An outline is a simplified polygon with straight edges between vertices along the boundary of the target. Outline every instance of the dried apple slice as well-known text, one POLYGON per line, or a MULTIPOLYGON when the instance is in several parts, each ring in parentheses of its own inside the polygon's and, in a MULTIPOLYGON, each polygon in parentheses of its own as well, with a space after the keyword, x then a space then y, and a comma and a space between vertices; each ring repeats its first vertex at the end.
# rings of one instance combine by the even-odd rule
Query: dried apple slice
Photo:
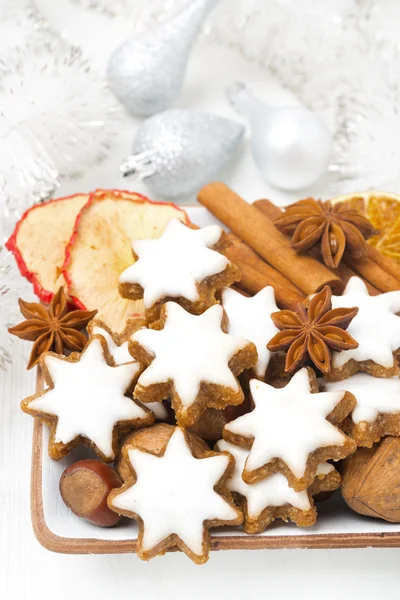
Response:
POLYGON ((33 284, 34 292, 44 302, 49 303, 61 285, 66 285, 61 270, 64 261, 65 247, 71 236, 76 218, 79 212, 89 199, 89 194, 77 194, 72 196, 51 200, 45 203, 35 205, 27 210, 18 222, 11 236, 5 246, 13 253, 21 273, 25 277, 33 284))
POLYGON ((130 316, 144 313, 142 300, 134 301, 123 299, 118 292, 119 275, 133 262, 132 247, 132 240, 159 237, 171 219, 178 218, 184 222, 189 222, 185 212, 173 204, 153 202, 138 194, 127 192, 98 190, 94 193, 78 215, 70 241, 66 248, 63 273, 68 286, 69 294, 75 304, 81 308, 95 307, 98 311, 97 317, 104 322, 115 332, 121 332, 130 316))

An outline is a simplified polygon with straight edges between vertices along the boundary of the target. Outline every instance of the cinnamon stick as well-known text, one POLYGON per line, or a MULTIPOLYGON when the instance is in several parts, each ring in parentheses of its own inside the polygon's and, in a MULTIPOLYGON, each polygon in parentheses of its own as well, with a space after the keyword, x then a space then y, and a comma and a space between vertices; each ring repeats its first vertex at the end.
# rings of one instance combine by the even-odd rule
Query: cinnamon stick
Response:
POLYGON ((377 295, 381 292, 379 290, 358 274, 346 264, 342 261, 338 267, 335 271, 341 279, 346 286, 351 277, 358 277, 362 279, 366 286, 370 295, 377 295))
POLYGON ((251 267, 263 275, 264 280, 269 281, 268 285, 279 286, 285 289, 289 290, 299 298, 303 299, 304 295, 293 283, 278 271, 269 265, 248 246, 235 235, 231 233, 227 233, 225 238, 230 242, 230 246, 222 252, 225 254, 234 262, 237 260, 251 267), (230 253, 231 258, 227 255, 230 253))
POLYGON ((398 281, 400 287, 400 265, 396 261, 389 257, 384 255, 375 248, 371 246, 368 246, 368 253, 371 259, 385 271, 393 277, 398 281))
POLYGON ((273 221, 279 218, 282 214, 282 209, 274 204, 268 199, 262 199, 254 202, 253 205, 265 215, 269 219, 273 221))
POLYGON ((241 272, 241 280, 235 283, 239 287, 252 295, 257 293, 265 287, 269 285, 274 287, 276 301, 279 306, 283 308, 293 308, 295 305, 304 300, 304 295, 298 291, 294 291, 282 284, 279 280, 281 274, 267 264, 262 272, 261 272, 242 260, 237 246, 233 245, 227 248, 224 253, 228 258, 240 268, 241 272), (271 273, 267 274, 269 268, 271 273))
MULTIPOLYGON (((357 259, 346 253, 346 256, 341 267, 343 275, 345 268, 349 279, 351 275, 360 277, 364 282, 372 295, 376 295, 379 292, 383 292, 392 291, 400 289, 400 282, 387 272, 383 270, 377 262, 368 257, 360 259, 357 259)), ((277 219, 281 214, 281 209, 268 200, 257 200, 254 204, 263 214, 272 220, 277 219)), ((375 253, 380 254, 377 250, 375 253)))
POLYGON ((396 291, 400 289, 400 282, 398 281, 388 273, 381 268, 378 264, 368 257, 362 258, 355 258, 348 254, 346 256, 346 263, 359 274, 382 292, 396 291))
MULTIPOLYGON (((304 294, 278 271, 265 262, 248 246, 232 233, 225 233, 225 238, 228 243, 226 248, 219 251, 222 253, 240 268, 242 274, 241 279, 237 284, 243 290, 251 294, 255 294, 266 286, 270 286, 274 287, 276 299, 279 305, 285 308, 292 307, 296 304, 304 299, 304 294)), ((188 226, 193 229, 198 229, 199 227, 193 223, 189 222, 188 226)))
POLYGON ((217 182, 203 186, 198 195, 198 201, 204 206, 256 252, 291 281, 298 288, 307 295, 314 293, 321 289, 326 285, 330 285, 335 293, 339 293, 344 289, 341 280, 324 266, 310 256, 297 254, 290 246, 290 242, 256 207, 249 204, 223 183, 217 182))

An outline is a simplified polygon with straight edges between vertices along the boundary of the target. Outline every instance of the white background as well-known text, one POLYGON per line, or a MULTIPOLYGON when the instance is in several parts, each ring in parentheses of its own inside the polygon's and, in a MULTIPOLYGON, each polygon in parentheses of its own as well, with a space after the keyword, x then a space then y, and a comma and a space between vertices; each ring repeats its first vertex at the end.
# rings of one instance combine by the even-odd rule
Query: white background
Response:
MULTIPOLYGON (((247 552, 237 551, 212 553, 207 564, 200 567, 194 565, 181 553, 173 553, 146 563, 142 562, 134 555, 108 556, 67 556, 50 553, 38 544, 32 533, 29 510, 29 489, 32 421, 18 409, 20 400, 34 391, 34 373, 24 371, 25 357, 19 356, 6 374, 0 373, 0 594, 2 600, 46 599, 59 600, 89 598, 100 600, 116 597, 149 600, 157 599, 204 598, 256 599, 260 598, 333 599, 398 597, 400 580, 400 550, 377 549, 351 550, 295 550, 247 552)), ((88 12, 78 13, 67 0, 39 0, 38 5, 45 10, 53 24, 75 42, 81 44, 100 69, 104 69, 105 60, 113 46, 124 38, 124 22, 110 23, 88 12), (103 26, 108 28, 105 36, 103 26)), ((122 131, 118 146, 106 164, 91 170, 82 180, 66 183, 60 190, 60 195, 102 187, 126 186, 126 182, 121 183, 118 177, 118 162, 128 151, 135 124, 131 121, 132 130, 122 131)), ((235 162, 226 172, 227 179, 243 194, 253 199, 269 193, 246 155, 239 166, 235 162)), ((250 68, 224 51, 218 50, 217 78, 223 89, 222 77, 235 68, 235 75, 246 76, 258 90, 271 98, 271 83, 255 69, 250 68)), ((200 45, 195 51, 179 106, 196 105, 199 101, 190 96, 190 78, 196 79, 198 85, 207 74, 207 48, 200 45)), ((205 92, 198 106, 219 110, 218 102, 211 92, 205 92)), ((285 197, 275 194, 274 200, 285 201, 285 197)), ((140 189, 135 183, 130 183, 131 189, 140 189)))

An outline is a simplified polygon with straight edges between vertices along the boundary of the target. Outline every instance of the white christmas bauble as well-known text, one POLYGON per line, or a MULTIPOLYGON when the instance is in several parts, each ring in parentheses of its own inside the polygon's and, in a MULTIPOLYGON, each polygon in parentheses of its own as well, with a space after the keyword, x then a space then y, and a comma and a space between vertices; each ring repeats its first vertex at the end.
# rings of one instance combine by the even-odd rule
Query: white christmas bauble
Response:
POLYGON ((308 187, 317 181, 327 171, 332 145, 332 137, 324 123, 316 114, 302 108, 273 109, 270 115, 259 127, 253 135, 252 150, 255 161, 264 179, 280 189, 287 190, 296 190, 308 187))
POLYGON ((270 107, 253 96, 243 84, 236 84, 228 90, 228 97, 237 110, 247 119, 251 130, 251 151, 262 176, 267 182, 283 190, 298 190, 308 187, 314 183, 326 172, 331 154, 332 144, 332 136, 324 121, 316 114, 302 106, 278 108, 270 107))

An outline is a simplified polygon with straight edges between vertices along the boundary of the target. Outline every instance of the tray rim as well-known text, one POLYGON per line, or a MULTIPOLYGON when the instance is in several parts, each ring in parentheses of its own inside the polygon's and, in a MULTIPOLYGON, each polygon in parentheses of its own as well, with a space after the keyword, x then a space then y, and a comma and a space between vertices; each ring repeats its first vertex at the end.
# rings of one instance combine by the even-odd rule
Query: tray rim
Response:
MULTIPOLYGON (((31 483, 31 518, 34 533, 39 543, 48 550, 58 553, 71 554, 111 554, 136 553, 137 539, 125 540, 106 540, 87 538, 70 538, 59 536, 50 529, 46 522, 44 513, 42 489, 43 477, 42 469, 43 447, 43 429, 44 425, 35 419, 33 431, 32 450, 31 483)), ((222 550, 301 549, 339 549, 372 547, 377 548, 395 548, 400 547, 400 529, 399 532, 320 534, 312 534, 284 536, 279 535, 267 536, 247 535, 210 537, 211 551, 222 550)), ((41 389, 42 381, 40 373, 37 375, 37 390, 41 389)))

